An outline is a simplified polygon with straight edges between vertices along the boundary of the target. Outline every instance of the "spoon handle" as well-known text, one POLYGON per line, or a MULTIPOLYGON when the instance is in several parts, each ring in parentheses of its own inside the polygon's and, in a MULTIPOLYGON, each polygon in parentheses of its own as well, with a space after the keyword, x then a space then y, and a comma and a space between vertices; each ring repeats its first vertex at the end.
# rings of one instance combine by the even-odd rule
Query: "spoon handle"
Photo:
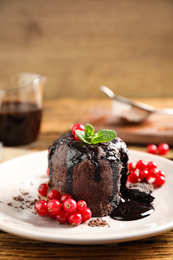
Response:
POLYGON ((164 108, 160 109, 157 109, 155 112, 155 113, 160 114, 162 114, 173 115, 173 107, 172 109, 170 108, 164 108))
POLYGON ((100 88, 100 90, 106 94, 109 98, 113 99, 115 96, 116 95, 112 92, 114 91, 112 91, 107 87, 103 85, 101 85, 100 88))

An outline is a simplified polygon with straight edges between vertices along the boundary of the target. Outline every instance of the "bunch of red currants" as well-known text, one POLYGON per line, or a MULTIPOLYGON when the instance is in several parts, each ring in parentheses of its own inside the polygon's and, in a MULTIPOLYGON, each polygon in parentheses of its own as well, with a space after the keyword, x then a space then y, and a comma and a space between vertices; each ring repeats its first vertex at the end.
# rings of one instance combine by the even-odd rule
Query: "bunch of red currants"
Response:
POLYGON ((38 189, 39 195, 44 198, 39 200, 34 204, 34 209, 37 214, 41 216, 47 216, 53 219, 58 221, 61 225, 62 224, 68 223, 74 226, 77 226, 82 223, 85 222, 91 218, 92 214, 91 210, 87 207, 87 203, 83 200, 76 201, 72 198, 71 194, 65 194, 61 195, 59 191, 54 189, 49 191, 47 183, 41 183, 38 189))
POLYGON ((132 162, 130 162, 128 166, 129 168, 129 172, 128 181, 132 183, 135 183, 144 181, 151 184, 156 185, 154 186, 158 187, 162 186, 165 182, 165 172, 162 171, 158 169, 157 164, 153 161, 147 162, 143 160, 139 160, 136 164, 132 162))

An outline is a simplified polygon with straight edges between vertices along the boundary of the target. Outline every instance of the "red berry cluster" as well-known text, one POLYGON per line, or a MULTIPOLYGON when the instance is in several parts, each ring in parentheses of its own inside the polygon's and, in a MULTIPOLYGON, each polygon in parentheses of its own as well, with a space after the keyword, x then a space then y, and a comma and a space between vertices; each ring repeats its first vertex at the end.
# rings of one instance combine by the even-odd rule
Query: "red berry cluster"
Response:
POLYGON ((139 160, 136 164, 132 162, 130 162, 128 166, 129 168, 129 172, 128 181, 132 183, 135 183, 145 181, 148 183, 155 185, 157 187, 158 187, 162 186, 165 182, 165 173, 157 168, 157 164, 153 161, 148 162, 148 163, 143 160, 139 160))
POLYGON ((153 154, 166 155, 168 153, 169 149, 169 145, 166 143, 162 143, 157 146, 154 144, 149 144, 147 147, 147 152, 153 154))
POLYGON ((83 222, 85 222, 91 218, 92 214, 91 210, 87 207, 87 203, 83 200, 81 200, 77 202, 74 200, 70 194, 63 194, 62 196, 58 190, 48 190, 48 185, 47 183, 43 183, 39 186, 38 191, 41 196, 46 197, 45 199, 41 199, 36 202, 34 206, 34 209, 37 214, 41 216, 47 216, 58 221, 59 223, 63 224, 68 223, 74 226, 76 226, 82 223, 83 222))
POLYGON ((74 125, 73 124, 72 131, 72 132, 75 138, 75 140, 81 140, 76 136, 75 131, 78 130, 84 131, 85 128, 84 125, 83 125, 79 123, 78 123, 74 125))

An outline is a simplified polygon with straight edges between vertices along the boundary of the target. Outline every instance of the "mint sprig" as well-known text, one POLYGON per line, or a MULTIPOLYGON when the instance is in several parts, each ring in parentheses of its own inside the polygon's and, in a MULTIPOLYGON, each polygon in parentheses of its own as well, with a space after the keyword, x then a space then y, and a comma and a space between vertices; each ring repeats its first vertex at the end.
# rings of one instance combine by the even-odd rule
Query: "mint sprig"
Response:
POLYGON ((99 143, 112 141, 116 136, 116 132, 112 130, 106 129, 102 129, 100 130, 96 133, 94 133, 94 127, 90 124, 86 124, 85 127, 84 131, 78 130, 75 131, 76 136, 81 140, 86 143, 91 144, 95 144, 99 143))

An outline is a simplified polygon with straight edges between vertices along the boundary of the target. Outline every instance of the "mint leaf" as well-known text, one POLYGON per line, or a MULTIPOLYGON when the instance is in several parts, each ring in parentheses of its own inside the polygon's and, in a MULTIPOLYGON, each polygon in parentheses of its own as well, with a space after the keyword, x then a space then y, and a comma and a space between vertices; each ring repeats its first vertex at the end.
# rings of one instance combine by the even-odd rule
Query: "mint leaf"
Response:
POLYGON ((94 127, 90 124, 86 124, 85 127, 85 131, 84 129, 85 134, 85 138, 88 140, 91 140, 93 135, 94 135, 94 127))
POLYGON ((106 129, 102 129, 98 131, 96 136, 91 139, 91 144, 96 144, 98 143, 112 141, 114 138, 115 140, 116 135, 115 131, 106 129))
POLYGON ((84 131, 78 130, 76 130, 75 133, 77 137, 81 140, 86 143, 91 144, 91 143, 86 140, 84 131))
POLYGON ((77 129, 75 132, 76 135, 79 139, 88 144, 95 144, 99 143, 112 141, 116 136, 116 132, 112 130, 106 129, 102 129, 100 130, 96 133, 94 133, 94 127, 90 124, 86 124, 84 131, 77 129))

